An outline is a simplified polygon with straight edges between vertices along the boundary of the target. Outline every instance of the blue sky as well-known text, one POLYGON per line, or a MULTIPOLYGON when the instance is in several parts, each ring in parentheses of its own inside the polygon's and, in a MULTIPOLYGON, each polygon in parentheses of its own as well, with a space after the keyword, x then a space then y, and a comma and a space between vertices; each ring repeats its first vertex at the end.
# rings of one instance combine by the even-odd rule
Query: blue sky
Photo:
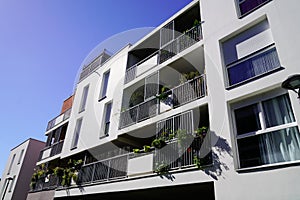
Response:
POLYGON ((156 27, 186 5, 193 0, 70 0, 0 0, 0 66, 1 70, 0 87, 1 95, 0 102, 2 106, 0 120, 1 139, 0 144, 0 176, 2 174, 11 149, 27 139, 31 138, 46 141, 44 134, 48 121, 59 114, 63 100, 72 94, 75 78, 80 65, 93 48, 106 39, 116 34, 132 29, 144 27, 156 27))

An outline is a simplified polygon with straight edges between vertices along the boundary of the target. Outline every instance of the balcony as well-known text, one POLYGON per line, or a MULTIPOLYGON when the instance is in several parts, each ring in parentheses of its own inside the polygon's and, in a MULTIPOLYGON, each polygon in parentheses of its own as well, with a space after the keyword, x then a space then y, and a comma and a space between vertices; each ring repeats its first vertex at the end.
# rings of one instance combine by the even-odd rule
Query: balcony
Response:
POLYGON ((137 105, 127 109, 120 114, 120 122, 119 129, 121 129, 137 123, 144 120, 148 119, 168 110, 181 106, 185 104, 193 101, 197 99, 202 98, 207 95, 206 82, 206 78, 204 74, 193 79, 179 85, 171 89, 166 92, 159 95, 156 98, 154 97, 137 105))
POLYGON ((39 161, 40 161, 47 158, 52 157, 61 153, 64 141, 60 141, 56 143, 54 143, 54 144, 50 146, 45 148, 46 149, 41 150, 40 155, 39 161))
POLYGON ((170 172, 185 168, 194 167, 198 164, 194 161, 199 159, 202 167, 208 166, 212 163, 210 139, 209 133, 204 137, 196 137, 190 141, 190 143, 185 146, 180 143, 178 139, 174 139, 167 142, 166 146, 161 149, 157 149, 151 148, 150 152, 132 153, 128 153, 99 161, 85 165, 81 169, 78 174, 78 185, 82 185, 103 182, 108 182, 132 177, 156 173, 160 173, 162 164, 166 170, 170 172), (208 155, 202 155, 204 151, 208 155), (207 150, 203 150, 204 147, 207 150))
POLYGON ((121 155, 117 156, 89 164, 86 165, 82 167, 78 175, 78 184, 84 184, 103 181, 108 181, 113 179, 124 178, 128 175, 127 174, 128 154, 123 154, 125 155, 121 155))
POLYGON ((55 175, 51 174, 51 175, 39 179, 35 182, 33 182, 31 186, 32 186, 31 191, 32 192, 36 192, 46 190, 52 190, 56 189, 59 185, 59 178, 55 175))
POLYGON ((84 79, 88 76, 93 72, 95 71, 98 66, 102 66, 105 62, 107 60, 111 57, 110 53, 108 53, 108 51, 104 49, 103 52, 90 63, 89 64, 84 66, 81 72, 79 77, 79 81, 78 82, 82 81, 84 79))
POLYGON ((47 131, 51 129, 61 123, 68 119, 69 119, 71 112, 71 108, 70 108, 60 115, 49 121, 47 126, 46 131, 47 131))
POLYGON ((184 50, 190 47, 202 39, 202 35, 201 26, 200 24, 193 27, 175 39, 170 42, 160 49, 156 51, 142 60, 132 66, 126 70, 124 84, 128 83, 147 71, 151 69, 155 66, 164 62, 170 59, 184 50))

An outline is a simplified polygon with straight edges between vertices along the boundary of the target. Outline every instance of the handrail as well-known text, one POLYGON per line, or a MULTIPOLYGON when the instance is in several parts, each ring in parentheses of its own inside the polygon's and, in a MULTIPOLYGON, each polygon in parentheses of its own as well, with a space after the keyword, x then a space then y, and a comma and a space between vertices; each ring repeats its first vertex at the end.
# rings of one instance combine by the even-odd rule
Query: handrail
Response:
POLYGON ((133 65, 127 69, 126 68, 126 72, 135 67, 136 67, 141 64, 153 57, 154 55, 159 53, 159 49, 157 50, 148 56, 137 63, 133 65))
POLYGON ((265 52, 274 48, 275 50, 275 43, 273 43, 263 48, 248 55, 244 57, 234 61, 226 65, 226 68, 229 68, 241 63, 249 59, 261 54, 261 53, 265 52))
POLYGON ((198 76, 183 83, 179 84, 179 85, 172 88, 169 90, 173 90, 178 88, 182 86, 195 80, 201 77, 205 78, 205 74, 202 74, 198 76))
POLYGON ((189 29, 187 32, 183 33, 174 39, 170 41, 163 46, 159 49, 148 56, 137 63, 126 69, 125 78, 125 84, 130 82, 131 81, 136 78, 136 74, 135 72, 137 67, 146 61, 151 58, 156 54, 158 55, 157 62, 157 64, 160 64, 168 60, 175 55, 183 51, 185 49, 191 46, 202 39, 201 24, 198 24, 189 29), (170 45, 174 45, 173 52, 172 50, 168 52, 175 54, 173 55, 169 55, 165 58, 162 59, 162 51, 168 51, 164 49, 170 45), (188 37, 193 40, 187 40, 188 43, 181 44, 183 40, 181 39, 184 37, 188 37), (197 33, 193 35, 193 30, 194 32, 196 29, 197 33))
POLYGON ((131 107, 130 107, 123 111, 120 112, 123 113, 130 110, 140 106, 143 104, 144 104, 156 98, 157 97, 152 96, 154 97, 147 99, 147 100, 140 103, 131 107))
MULTIPOLYGON (((59 123, 57 124, 55 124, 55 120, 61 116, 68 114, 69 114, 69 111, 70 113, 72 108, 71 108, 67 110, 63 113, 55 117, 49 121, 47 126, 46 131, 47 131, 51 129, 55 126, 59 124, 59 123)), ((70 117, 68 116, 66 119, 65 117, 65 115, 60 123, 66 120, 70 117)))
POLYGON ((86 164, 81 167, 84 167, 89 166, 95 164, 106 161, 117 158, 129 155, 132 153, 130 152, 128 153, 127 153, 119 155, 114 156, 100 160, 90 163, 86 164))

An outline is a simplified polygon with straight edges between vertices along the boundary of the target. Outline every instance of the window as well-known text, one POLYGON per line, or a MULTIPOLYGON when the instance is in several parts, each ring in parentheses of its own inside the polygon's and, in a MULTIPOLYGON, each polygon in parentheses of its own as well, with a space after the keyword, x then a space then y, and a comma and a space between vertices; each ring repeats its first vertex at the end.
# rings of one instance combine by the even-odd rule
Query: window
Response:
POLYGON ((112 107, 112 103, 107 103, 105 106, 104 124, 103 136, 102 134, 101 138, 102 137, 108 136, 110 123, 111 111, 112 107))
POLYGON ((1 181, 2 182, 3 181, 4 182, 2 186, 1 193, 1 198, 3 195, 5 194, 3 194, 7 184, 8 180, 7 177, 6 179, 1 181))
POLYGON ((298 127, 294 117, 289 98, 287 94, 285 94, 258 102, 254 104, 235 109, 234 110, 237 144, 238 149, 239 163, 241 168, 251 167, 276 163, 300 160, 300 136, 298 127))
POLYGON ((77 120, 75 128, 72 142, 71 147, 71 149, 76 148, 78 143, 80 131, 82 123, 82 118, 81 118, 77 120))
POLYGON ((81 100, 79 111, 80 112, 84 111, 85 109, 87 99, 89 87, 89 85, 88 85, 84 87, 81 100))
POLYGON ((278 56, 270 28, 267 20, 263 20, 263 21, 231 38, 222 43, 222 47, 225 66, 226 70, 227 80, 227 87, 236 86, 245 83, 277 70, 281 68, 280 62, 278 56))
POLYGON ((270 0, 238 0, 237 4, 238 4, 239 15, 242 16, 246 15, 247 14, 248 14, 257 8, 265 4, 266 3, 272 1, 270 0))
POLYGON ((19 157, 17 165, 18 164, 20 164, 24 153, 24 149, 22 149, 19 157))
POLYGON ((16 175, 14 175, 12 180, 10 184, 9 191, 7 192, 12 192, 14 183, 15 181, 16 175))
POLYGON ((14 161, 15 159, 16 154, 13 155, 10 165, 9 164, 9 168, 7 174, 10 174, 11 169, 14 161))
POLYGON ((103 76, 102 82, 102 86, 100 94, 100 98, 98 99, 102 99, 106 97, 107 90, 108 84, 109 79, 110 71, 108 71, 104 73, 103 76))

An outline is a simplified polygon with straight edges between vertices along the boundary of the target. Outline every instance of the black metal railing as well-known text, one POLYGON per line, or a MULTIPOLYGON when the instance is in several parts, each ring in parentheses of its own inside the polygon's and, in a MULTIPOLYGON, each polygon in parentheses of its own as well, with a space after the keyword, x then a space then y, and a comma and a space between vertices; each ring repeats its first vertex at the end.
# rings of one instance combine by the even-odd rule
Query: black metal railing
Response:
POLYGON ((171 89, 166 92, 168 98, 163 100, 164 99, 153 98, 130 108, 120 113, 120 119, 119 130, 126 127, 157 115, 163 111, 159 108, 161 104, 168 104, 172 108, 178 107, 182 105, 203 97, 207 95, 206 82, 206 78, 205 73, 197 77, 171 89))
POLYGON ((141 103, 126 110, 120 113, 120 123, 119 127, 120 129, 136 123, 152 117, 158 114, 158 99, 155 98, 155 97, 151 99, 141 103))
POLYGON ((172 89, 171 88, 171 92, 173 103, 173 107, 177 107, 181 105, 185 104, 199 98, 203 97, 207 95, 206 84, 206 77, 204 73, 203 75, 201 75, 178 86, 172 89))
POLYGON ((159 62, 160 64, 168 60, 179 53, 191 46, 193 45, 202 39, 201 25, 196 25, 198 26, 195 26, 178 37, 174 40, 170 42, 160 49, 159 56, 159 62))
POLYGON ((101 181, 107 181, 113 179, 124 178, 127 176, 127 172, 128 154, 124 154, 96 162, 82 166, 82 167, 78 174, 78 184, 84 184, 101 181))
POLYGON ((158 168, 164 167, 169 170, 173 170, 183 168, 195 166, 197 161, 204 167, 205 166, 212 164, 212 157, 211 148, 210 135, 208 132, 206 136, 200 137, 196 137, 192 136, 192 133, 187 133, 190 137, 185 138, 185 141, 179 138, 171 141, 166 146, 161 149, 156 149, 154 155, 153 162, 153 170, 157 172, 158 168))
POLYGON ((55 189, 59 186, 60 186, 59 182, 59 178, 56 175, 52 174, 45 177, 40 178, 33 184, 32 185, 31 192, 41 191, 46 190, 51 190, 55 189))
POLYGON ((41 150, 39 158, 39 161, 46 158, 54 156, 61 153, 63 146, 64 140, 63 140, 61 141, 60 141, 56 143, 55 143, 52 145, 41 150), (47 152, 50 151, 48 156, 45 156, 44 153, 47 152))
POLYGON ((46 131, 50 130, 52 128, 62 122, 66 120, 70 117, 71 112, 71 108, 70 108, 60 115, 49 121, 47 126, 46 131))

